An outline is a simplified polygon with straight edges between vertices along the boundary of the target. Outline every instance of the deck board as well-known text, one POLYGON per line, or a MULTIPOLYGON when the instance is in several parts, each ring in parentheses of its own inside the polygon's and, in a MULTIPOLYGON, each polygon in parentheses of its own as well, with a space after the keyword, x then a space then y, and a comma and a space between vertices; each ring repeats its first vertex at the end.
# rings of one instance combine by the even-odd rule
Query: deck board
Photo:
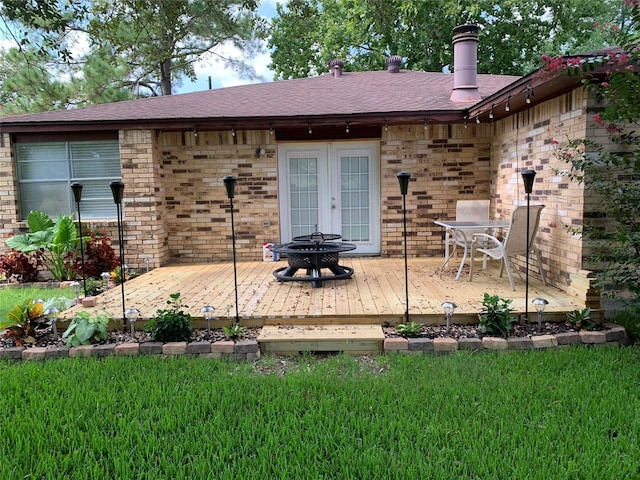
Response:
MULTIPOLYGON (((404 262, 403 258, 359 257, 341 258, 340 264, 354 268, 354 276, 348 280, 324 281, 322 288, 313 288, 310 282, 280 282, 272 275, 275 269, 284 265, 286 260, 278 262, 239 262, 237 266, 239 315, 243 322, 266 323, 300 322, 307 323, 320 320, 325 323, 345 322, 351 319, 361 322, 378 323, 404 321, 405 307, 405 285, 404 262)), ((498 277, 497 261, 486 270, 479 269, 472 282, 468 282, 468 276, 463 273, 459 281, 455 280, 455 262, 446 270, 440 271, 442 260, 438 258, 413 258, 408 261, 410 319, 424 323, 441 323, 445 320, 440 304, 446 300, 454 301, 458 305, 453 322, 471 322, 476 320, 484 292, 512 299, 515 312, 523 312, 525 305, 525 282, 515 275, 516 291, 511 291, 507 277, 498 277)), ((195 318, 201 318, 200 308, 208 303, 216 308, 215 317, 222 322, 235 315, 235 293, 232 263, 168 266, 155 269, 125 283, 125 308, 136 307, 141 311, 142 318, 151 318, 159 308, 166 308, 170 294, 179 292, 184 305, 189 305, 187 311, 195 318)), ((543 285, 536 277, 530 277, 529 301, 537 296, 546 298, 549 302, 547 312, 565 312, 585 307, 560 289, 543 285)), ((105 309, 118 319, 122 314, 121 290, 118 286, 99 296, 96 308, 87 310, 105 309)), ((72 316, 79 306, 65 312, 65 316, 72 316)))

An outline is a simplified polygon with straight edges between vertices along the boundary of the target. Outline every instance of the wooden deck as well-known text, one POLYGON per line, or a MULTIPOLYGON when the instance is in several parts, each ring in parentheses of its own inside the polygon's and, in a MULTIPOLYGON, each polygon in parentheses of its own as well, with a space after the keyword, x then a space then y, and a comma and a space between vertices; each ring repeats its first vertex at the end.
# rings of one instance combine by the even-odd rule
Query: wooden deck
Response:
MULTIPOLYGON (((341 257, 340 264, 354 268, 354 277, 347 280, 325 281, 322 288, 312 288, 311 282, 278 282, 273 275, 274 270, 285 265, 286 259, 279 262, 241 262, 237 264, 239 316, 243 325, 254 326, 292 324, 362 324, 405 323, 405 289, 404 260, 375 257, 341 257)), ((479 266, 471 284, 465 272, 459 281, 455 281, 456 261, 446 271, 440 271, 442 258, 415 258, 409 260, 409 311, 411 320, 425 324, 441 324, 445 322, 441 304, 447 300, 455 302, 458 306, 453 318, 453 323, 476 323, 484 292, 513 300, 512 306, 516 314, 523 315, 525 308, 525 281, 515 274, 516 292, 511 291, 507 277, 500 278, 496 261, 485 272, 479 266)), ((125 283, 126 308, 137 307, 143 320, 153 317, 157 309, 166 308, 170 294, 179 292, 187 310, 198 323, 202 323, 201 307, 208 304, 216 308, 216 318, 211 326, 227 325, 229 317, 235 318, 234 276, 232 263, 171 266, 158 268, 125 283)), ((530 276, 529 285, 529 301, 536 297, 546 298, 549 302, 544 319, 564 318, 565 312, 585 307, 562 291, 553 287, 543 286, 540 280, 530 276)), ((118 286, 99 296, 96 307, 87 309, 93 311, 105 309, 116 318, 122 317, 121 288, 118 286)), ((532 322, 537 319, 535 309, 530 304, 529 317, 532 322)), ((83 307, 78 306, 64 313, 67 318, 83 307)))

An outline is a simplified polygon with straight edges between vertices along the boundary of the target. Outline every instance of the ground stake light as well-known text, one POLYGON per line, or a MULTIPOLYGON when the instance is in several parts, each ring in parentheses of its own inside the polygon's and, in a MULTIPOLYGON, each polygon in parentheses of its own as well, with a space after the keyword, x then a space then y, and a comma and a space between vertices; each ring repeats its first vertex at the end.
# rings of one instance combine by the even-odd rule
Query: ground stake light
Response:
POLYGON ((408 186, 411 175, 409 172, 403 171, 397 174, 403 201, 403 212, 404 244, 404 256, 405 278, 405 292, 406 308, 405 315, 406 323, 409 324, 409 305, 408 282, 407 238, 406 200, 406 196, 408 192, 408 186))
POLYGON ((542 325, 542 315, 548 303, 547 299, 537 297, 532 300, 532 303, 535 307, 537 311, 538 317, 537 322, 538 320, 538 325, 537 329, 538 333, 541 333, 542 325))
POLYGON ((135 323, 140 315, 140 311, 136 308, 130 308, 126 310, 125 315, 130 325, 130 331, 132 338, 134 337, 135 333, 135 323))
POLYGON ((201 308, 201 312, 203 316, 207 323, 207 334, 209 338, 210 336, 210 322, 214 315, 215 308, 209 305, 207 305, 201 308))
POLYGON ((52 330, 55 340, 58 340, 58 335, 56 322, 58 317, 59 311, 55 306, 49 308, 44 312, 47 319, 51 322, 52 330))
POLYGON ((80 247, 82 267, 83 290, 85 298, 87 296, 86 281, 85 266, 84 253, 83 240, 82 225, 80 207, 80 201, 81 203, 83 185, 77 182, 73 182, 71 186, 75 201, 78 215, 78 224, 80 240, 80 247))
POLYGON ((444 310, 445 315, 446 319, 446 329, 447 333, 449 332, 450 328, 450 326, 451 318, 457 305, 454 303, 450 301, 445 301, 447 302, 443 302, 441 306, 444 310))
POLYGON ((233 199, 235 195, 236 177, 229 175, 223 178, 228 197, 230 201, 231 220, 232 238, 233 259, 234 279, 235 301, 235 320, 236 324, 239 324, 239 316, 237 278, 236 253, 236 245, 234 219, 234 212, 233 199))
POLYGON ((59 340, 56 323, 59 312, 59 310, 55 307, 50 307, 44 312, 47 319, 51 322, 52 330, 54 337, 55 340, 59 340))
POLYGON ((80 287, 80 283, 76 281, 73 282, 68 285, 74 290, 75 297, 75 303, 78 304, 80 303, 79 295, 80 287))
POLYGON ((120 278, 122 302, 123 325, 123 329, 126 330, 126 317, 125 304, 124 281, 124 240, 122 224, 122 203, 124 188, 124 183, 120 181, 112 181, 110 184, 114 201, 117 211, 117 215, 120 262, 120 278))
POLYGON ((529 268, 530 246, 530 198, 536 173, 534 170, 526 170, 522 172, 522 176, 527 196, 527 217, 526 240, 526 281, 525 304, 525 323, 528 323, 528 301, 529 279, 529 268))

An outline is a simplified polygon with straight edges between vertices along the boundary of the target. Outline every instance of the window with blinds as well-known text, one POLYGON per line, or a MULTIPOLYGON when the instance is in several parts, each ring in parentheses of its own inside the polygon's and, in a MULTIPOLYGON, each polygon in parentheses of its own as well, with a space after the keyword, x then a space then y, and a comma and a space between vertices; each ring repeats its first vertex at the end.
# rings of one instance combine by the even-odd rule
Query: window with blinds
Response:
POLYGON ((68 215, 76 211, 74 198, 70 186, 74 181, 83 184, 82 199, 80 205, 82 219, 116 218, 116 210, 109 184, 121 178, 119 147, 117 140, 99 140, 95 141, 25 143, 16 143, 15 150, 17 163, 20 199, 20 215, 25 220, 32 209, 42 211, 54 218, 61 214, 68 215))

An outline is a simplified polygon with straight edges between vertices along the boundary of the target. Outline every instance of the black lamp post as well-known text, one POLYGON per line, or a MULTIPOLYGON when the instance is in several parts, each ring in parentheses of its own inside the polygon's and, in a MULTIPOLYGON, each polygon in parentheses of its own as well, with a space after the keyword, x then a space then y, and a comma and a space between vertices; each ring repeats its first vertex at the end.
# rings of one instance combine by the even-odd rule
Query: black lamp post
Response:
POLYGON ((75 201, 78 215, 78 221, 80 241, 80 247, 82 266, 82 272, 83 286, 84 296, 87 296, 86 282, 85 265, 84 255, 83 238, 82 225, 81 218, 80 205, 82 194, 83 185, 77 182, 73 182, 71 186, 75 201))
POLYGON ((234 279, 235 301, 235 318, 236 324, 239 324, 238 298, 237 283, 236 251, 235 227, 234 224, 234 212, 233 199, 235 195, 236 177, 229 175, 223 178, 228 197, 230 201, 231 218, 232 238, 233 259, 234 279))
POLYGON ((526 170, 521 173, 523 179, 526 195, 527 193, 527 217, 526 240, 526 282, 525 305, 525 323, 528 323, 528 304, 529 276, 529 267, 530 245, 530 198, 536 173, 534 170, 526 170))
POLYGON ((405 316, 407 325, 409 322, 409 305, 408 282, 407 244, 407 230, 406 207, 406 196, 408 192, 408 186, 411 175, 409 172, 403 171, 397 174, 397 175, 403 200, 403 216, 404 238, 404 256, 405 278, 405 291, 406 309, 405 316))
POLYGON ((117 215, 120 263, 120 277, 122 301, 122 306, 123 330, 126 331, 126 317, 125 304, 124 281, 124 238, 122 226, 122 203, 124 188, 124 183, 120 181, 112 181, 110 185, 113 197, 117 210, 117 215))

